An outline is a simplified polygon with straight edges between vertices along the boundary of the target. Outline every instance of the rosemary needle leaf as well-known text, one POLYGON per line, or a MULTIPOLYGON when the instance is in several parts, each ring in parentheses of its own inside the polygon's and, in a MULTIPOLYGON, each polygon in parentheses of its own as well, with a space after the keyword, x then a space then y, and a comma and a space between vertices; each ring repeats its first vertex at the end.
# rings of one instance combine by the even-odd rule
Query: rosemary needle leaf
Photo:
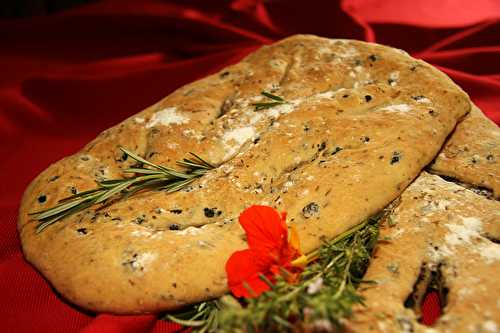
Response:
POLYGON ((168 185, 162 188, 162 189, 166 190, 167 193, 170 193, 175 192, 183 188, 187 185, 195 180, 197 178, 190 178, 192 179, 187 179, 183 181, 181 181, 174 183, 168 185))
POLYGON ((155 164, 146 160, 143 158, 128 150, 123 147, 119 147, 124 153, 128 155, 133 159, 145 165, 147 165, 164 173, 168 175, 174 175, 175 173, 175 176, 181 175, 181 173, 178 173, 173 169, 155 164))
POLYGON ((58 201, 58 203, 62 203, 74 200, 74 199, 92 196, 96 194, 96 192, 100 192, 104 190, 103 188, 98 188, 86 191, 85 191, 78 193, 66 198, 64 198, 58 201))
POLYGON ((172 176, 177 178, 188 179, 193 177, 191 175, 186 173, 178 172, 172 169, 166 169, 166 171, 167 175, 172 176))
MULTIPOLYGON (((202 158, 198 155, 192 152, 190 152, 191 155, 195 157, 195 159, 202 163, 201 164, 206 166, 207 168, 212 169, 216 167, 212 164, 208 162, 202 158)), ((193 163, 199 165, 195 160, 193 163)), ((188 161, 190 161, 189 159, 188 161)))
POLYGON ((147 174, 163 174, 163 172, 149 169, 141 168, 129 168, 122 171, 126 173, 147 174))
POLYGON ((106 180, 98 182, 98 185, 105 188, 112 188, 123 183, 123 182, 127 180, 117 179, 115 180, 106 180))
POLYGON ((171 321, 179 324, 185 326, 195 327, 202 326, 204 323, 205 325, 205 320, 186 320, 180 319, 170 315, 166 315, 168 316, 166 318, 171 321))
POLYGON ((277 315, 272 316, 273 320, 277 322, 277 324, 288 328, 290 329, 294 327, 289 322, 277 315))
POLYGON ((159 166, 146 160, 132 152, 128 150, 123 147, 119 147, 122 151, 136 161, 141 163, 152 167, 159 170, 162 170, 162 167, 159 166))
POLYGON ((121 183, 115 186, 107 191, 102 195, 98 197, 95 201, 95 205, 96 204, 103 202, 114 195, 119 193, 124 190, 132 184, 133 184, 134 180, 130 180, 121 183))
POLYGON ((158 179, 154 179, 148 180, 140 184, 135 186, 130 190, 129 190, 123 195, 122 199, 124 200, 135 194, 140 191, 143 190, 150 188, 155 188, 158 184, 163 184, 167 181, 164 179, 160 178, 158 179))
POLYGON ((288 102, 281 97, 262 90, 261 95, 262 95, 272 100, 272 102, 260 102, 254 103, 251 105, 255 106, 255 111, 259 111, 265 109, 274 107, 283 104, 287 103, 288 102))
POLYGON ((262 95, 269 98, 279 102, 285 102, 285 100, 281 97, 270 93, 265 91, 262 91, 261 94, 262 95))
POLYGON ((198 168, 201 170, 207 170, 212 169, 209 167, 204 165, 196 164, 198 163, 187 159, 182 160, 184 161, 178 161, 177 164, 188 168, 198 168))
POLYGON ((269 108, 283 104, 282 102, 269 102, 267 103, 254 103, 251 105, 255 106, 255 110, 258 111, 269 108))

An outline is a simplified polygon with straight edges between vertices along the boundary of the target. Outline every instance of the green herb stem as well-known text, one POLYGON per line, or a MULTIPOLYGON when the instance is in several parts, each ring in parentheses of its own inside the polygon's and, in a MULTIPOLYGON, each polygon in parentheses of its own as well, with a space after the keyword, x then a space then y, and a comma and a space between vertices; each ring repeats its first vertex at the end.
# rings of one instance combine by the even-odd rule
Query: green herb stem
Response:
POLYGON ((94 205, 100 204, 105 205, 116 199, 125 199, 141 191, 148 189, 164 190, 169 193, 177 191, 183 188, 215 167, 194 153, 190 153, 192 158, 176 162, 178 165, 185 168, 185 170, 177 170, 167 167, 155 164, 146 160, 134 153, 120 146, 123 153, 143 165, 139 167, 132 167, 123 171, 126 173, 136 174, 129 178, 106 180, 97 183, 97 188, 78 193, 69 197, 60 200, 56 206, 40 211, 34 212, 29 214, 33 219, 39 222, 36 231, 38 233, 42 231, 47 227, 69 216, 84 210, 94 205))
POLYGON ((255 107, 255 111, 259 111, 265 109, 271 108, 277 106, 288 103, 286 100, 279 96, 270 93, 262 90, 261 95, 262 95, 267 98, 271 100, 272 101, 266 102, 259 102, 251 104, 255 107))

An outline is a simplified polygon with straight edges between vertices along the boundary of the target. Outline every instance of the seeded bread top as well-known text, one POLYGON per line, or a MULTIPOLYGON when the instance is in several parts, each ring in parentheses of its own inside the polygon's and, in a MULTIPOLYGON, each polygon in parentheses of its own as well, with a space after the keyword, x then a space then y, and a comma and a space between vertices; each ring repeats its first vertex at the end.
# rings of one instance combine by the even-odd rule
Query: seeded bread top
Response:
POLYGON ((488 199, 463 187, 424 172, 402 195, 397 207, 385 220, 381 229, 381 237, 388 240, 379 242, 365 277, 377 283, 360 289, 360 293, 365 299, 365 307, 357 308, 348 326, 352 332, 494 332, 500 323, 499 311, 500 287, 496 278, 500 273, 500 245, 495 243, 500 237, 500 202, 488 199), (428 287, 442 294, 443 314, 431 329, 418 323, 422 301, 428 287))
POLYGON ((52 165, 35 179, 25 192, 19 216, 19 230, 25 255, 48 279, 63 296, 86 309, 116 313, 146 313, 172 309, 221 295, 227 291, 224 265, 230 254, 247 246, 237 219, 240 212, 251 204, 266 204, 288 212, 288 223, 297 226, 304 253, 317 248, 323 240, 333 237, 382 209, 402 192, 405 188, 436 155, 457 121, 470 110, 468 96, 441 72, 399 50, 375 44, 298 35, 259 49, 240 62, 206 78, 184 86, 154 105, 101 134, 79 152, 52 165), (134 162, 123 157, 118 146, 123 146, 158 164, 172 166, 191 151, 220 166, 179 192, 168 194, 161 192, 145 192, 105 207, 94 207, 60 221, 39 234, 35 234, 36 223, 29 219, 28 213, 52 206, 72 193, 96 187, 95 181, 123 177, 122 170, 134 162), (251 103, 268 101, 262 91, 282 97, 287 103, 257 111, 251 103))

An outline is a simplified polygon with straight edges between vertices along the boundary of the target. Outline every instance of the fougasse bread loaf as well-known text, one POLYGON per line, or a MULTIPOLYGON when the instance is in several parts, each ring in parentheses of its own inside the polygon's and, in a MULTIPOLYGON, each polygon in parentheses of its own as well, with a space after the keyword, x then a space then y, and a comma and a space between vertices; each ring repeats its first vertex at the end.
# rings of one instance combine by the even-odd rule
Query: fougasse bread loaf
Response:
POLYGON ((471 108, 468 96, 445 75, 424 62, 414 59, 403 51, 380 45, 350 40, 327 39, 306 35, 297 35, 260 49, 236 64, 206 78, 184 86, 154 105, 102 133, 80 151, 50 166, 29 185, 23 197, 18 226, 25 256, 53 285, 68 300, 88 310, 122 314, 160 312, 219 296, 228 291, 224 265, 233 252, 247 247, 243 232, 237 221, 239 214, 251 204, 270 205, 288 213, 288 224, 297 227, 303 252, 310 252, 326 240, 361 222, 393 201, 437 154, 456 124, 471 108), (172 167, 191 151, 218 166, 179 192, 146 191, 104 207, 94 206, 68 217, 36 234, 37 223, 27 214, 55 205, 61 198, 96 187, 96 181, 125 177, 122 171, 134 163, 119 151, 120 145, 155 163, 172 167), (259 110, 252 104, 269 101, 262 91, 281 97, 284 102, 259 110))
POLYGON ((431 167, 432 172, 459 180, 459 181, 492 191, 495 198, 500 199, 500 130, 497 125, 483 114, 480 109, 473 105, 472 110, 463 121, 458 124, 456 129, 431 167))
POLYGON ((500 324, 500 285, 497 280, 500 275, 500 245, 496 244, 500 238, 500 202, 490 200, 463 187, 424 172, 403 194, 395 209, 384 221, 381 235, 388 240, 379 243, 365 277, 377 283, 361 289, 361 294, 365 299, 365 307, 358 307, 352 320, 347 325, 350 332, 422 332, 429 333, 450 332, 489 333, 497 332, 500 324), (421 304, 427 289, 433 285, 433 289, 442 295, 443 314, 431 328, 419 323, 421 304))

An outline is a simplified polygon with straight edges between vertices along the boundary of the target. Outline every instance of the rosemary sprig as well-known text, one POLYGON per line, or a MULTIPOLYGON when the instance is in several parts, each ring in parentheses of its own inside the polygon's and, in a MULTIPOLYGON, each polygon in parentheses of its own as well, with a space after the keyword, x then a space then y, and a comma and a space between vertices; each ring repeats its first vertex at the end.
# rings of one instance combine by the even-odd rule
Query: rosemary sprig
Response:
POLYGON ((272 100, 271 102, 262 102, 254 103, 251 105, 255 106, 255 111, 258 111, 276 106, 288 103, 288 102, 281 97, 262 90, 261 95, 262 95, 272 100))
POLYGON ((205 305, 204 309, 212 308, 212 313, 203 312, 203 316, 198 314, 196 306, 183 313, 183 318, 196 318, 196 325, 189 325, 189 321, 179 322, 176 316, 168 315, 164 318, 192 327, 196 331, 203 327, 203 332, 279 332, 320 330, 326 326, 333 330, 342 328, 342 319, 351 317, 353 304, 362 304, 363 300, 356 290, 361 283, 370 283, 362 280, 378 237, 378 216, 368 220, 325 243, 317 250, 306 256, 315 261, 306 267, 297 284, 291 284, 281 277, 273 284, 263 278, 270 286, 271 290, 254 299, 246 299, 240 303, 230 295, 211 301, 212 305, 205 305))
POLYGON ((221 300, 213 300, 211 301, 203 302, 196 305, 186 311, 181 312, 175 315, 171 314, 167 314, 164 319, 177 323, 184 326, 193 327, 198 332, 204 333, 205 332, 212 332, 217 329, 219 321, 219 314, 223 304, 221 300))
POLYGON ((124 148, 120 147, 123 152, 142 165, 138 167, 132 167, 124 170, 125 173, 136 174, 129 178, 106 180, 97 183, 97 188, 82 192, 60 200, 56 206, 41 211, 30 213, 33 219, 39 222, 36 232, 39 233, 49 226, 64 218, 81 211, 96 204, 106 204, 117 197, 123 199, 127 198, 136 193, 143 190, 150 189, 163 190, 169 193, 177 191, 181 189, 215 167, 194 153, 190 153, 192 157, 176 163, 186 169, 181 171, 152 163, 124 148))

